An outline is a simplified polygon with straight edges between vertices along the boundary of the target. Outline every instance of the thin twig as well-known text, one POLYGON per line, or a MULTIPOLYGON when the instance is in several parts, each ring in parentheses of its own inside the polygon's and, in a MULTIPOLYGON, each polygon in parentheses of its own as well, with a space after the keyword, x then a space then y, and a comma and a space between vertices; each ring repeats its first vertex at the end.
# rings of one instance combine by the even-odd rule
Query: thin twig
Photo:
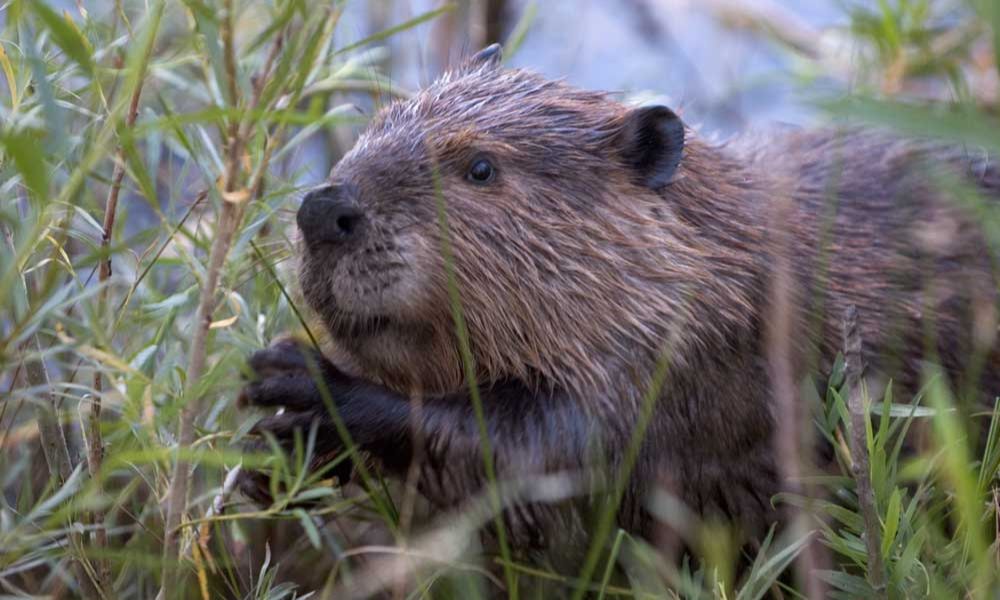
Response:
POLYGON ((843 337, 846 385, 848 392, 848 408, 850 416, 850 446, 853 476, 856 484, 856 490, 865 528, 864 536, 868 560, 867 571, 869 582, 877 592, 885 589, 885 571, 881 555, 881 527, 878 517, 871 481, 871 475, 867 445, 867 391, 862 377, 864 366, 862 354, 862 341, 857 322, 857 308, 851 304, 845 312, 843 324, 843 337))
MULTIPOLYGON (((111 244, 120 193, 126 171, 124 149, 119 145, 105 207, 100 248, 102 257, 99 270, 100 288, 98 306, 106 307, 108 300, 108 281, 112 274, 111 244)), ((104 448, 100 425, 102 407, 103 377, 101 369, 95 369, 93 376, 93 395, 83 429, 88 469, 91 478, 100 486, 99 475, 103 461, 104 448)), ((99 551, 105 551, 108 547, 104 510, 93 509, 91 519, 94 526, 94 543, 99 551)), ((136 120, 145 76, 140 72, 131 97, 124 123, 125 128, 133 127, 136 120)), ((109 561, 101 557, 97 562, 97 580, 102 590, 107 594, 112 594, 113 582, 109 561)), ((141 65, 148 63, 148 48, 141 65)))

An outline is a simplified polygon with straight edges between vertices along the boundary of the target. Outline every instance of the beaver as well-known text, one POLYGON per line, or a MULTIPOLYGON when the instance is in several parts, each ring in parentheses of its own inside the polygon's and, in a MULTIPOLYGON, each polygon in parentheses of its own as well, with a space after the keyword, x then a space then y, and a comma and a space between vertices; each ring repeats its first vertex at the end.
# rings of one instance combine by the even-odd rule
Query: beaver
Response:
MULTIPOLYGON (((776 413, 767 361, 769 292, 779 252, 786 252, 792 283, 795 375, 828 375, 841 344, 841 318, 855 306, 866 361, 902 389, 917 390, 925 361, 938 363, 948 377, 988 396, 1000 392, 996 334, 997 274, 989 246, 971 208, 958 204, 937 176, 956 178, 994 202, 1000 197, 1000 171, 986 154, 859 129, 778 132, 763 144, 706 142, 666 106, 627 106, 606 93, 582 90, 525 70, 502 67, 500 47, 491 45, 414 96, 384 107, 323 184, 307 193, 298 211, 301 292, 335 345, 337 359, 284 339, 249 360, 258 377, 241 392, 247 404, 285 407, 256 427, 287 443, 297 431, 318 426, 317 454, 326 460, 344 446, 322 398, 327 393, 353 442, 390 474, 403 475, 419 453, 418 490, 434 505, 449 510, 481 492, 487 480, 481 432, 486 432, 498 482, 554 473, 577 474, 595 495, 627 464, 630 442, 640 422, 646 427, 617 512, 618 526, 642 536, 654 534, 647 498, 662 484, 699 514, 720 516, 759 536, 777 516, 770 498, 782 488, 773 448, 776 413), (788 203, 784 221, 773 218, 778 202, 788 203), (971 355, 990 368, 968 369, 971 355), (788 243, 784 250, 774 243, 780 230, 788 243), (482 430, 472 393, 481 401, 482 430)), ((515 550, 535 550, 586 538, 586 520, 558 505, 535 500, 506 507, 502 518, 515 550)), ((258 499, 267 492, 259 477, 249 476, 243 490, 258 499)))

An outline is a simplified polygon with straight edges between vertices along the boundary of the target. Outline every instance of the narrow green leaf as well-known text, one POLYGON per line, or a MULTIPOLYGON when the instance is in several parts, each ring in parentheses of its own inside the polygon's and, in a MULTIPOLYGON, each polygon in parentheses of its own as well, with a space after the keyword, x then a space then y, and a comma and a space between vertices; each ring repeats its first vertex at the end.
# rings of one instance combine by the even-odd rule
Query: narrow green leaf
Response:
POLYGON ((71 58, 82 67, 87 74, 93 74, 92 52, 89 44, 80 31, 72 24, 47 5, 41 0, 34 0, 30 5, 40 20, 51 32, 53 41, 71 58))
POLYGON ((12 64, 2 44, 0 44, 0 66, 4 73, 8 87, 11 100, 11 106, 12 110, 16 110, 19 104, 17 83, 12 64))
POLYGON ((911 416, 915 418, 930 417, 934 416, 935 412, 933 408, 908 404, 893 403, 887 408, 884 406, 873 406, 872 413, 880 416, 887 415, 892 418, 907 418, 911 416))
POLYGON ((128 140, 123 140, 122 149, 126 159, 126 164, 128 167, 128 171, 139 186, 143 196, 154 206, 158 205, 156 187, 143 159, 136 146, 128 140))
POLYGON ((1000 76, 1000 0, 979 0, 972 3, 975 8, 984 22, 989 24, 992 31, 992 43, 994 55, 994 66, 1000 76))
POLYGON ((605 570, 601 580, 601 586, 598 595, 597 600, 603 600, 607 592, 607 588, 615 565, 618 558, 621 543, 626 533, 624 529, 619 529, 616 535, 607 561, 605 570))
POLYGON ((222 101, 227 87, 225 83, 226 79, 222 46, 220 42, 221 36, 219 29, 218 16, 215 9, 198 0, 184 0, 185 4, 193 15, 197 30, 201 38, 213 76, 211 90, 219 104, 227 104, 222 101))
POLYGON ((293 512, 299 519, 299 521, 305 531, 312 546, 317 550, 321 548, 321 544, 320 535, 311 517, 302 508, 296 508, 293 512))
POLYGON ((919 552, 924 543, 926 536, 926 531, 917 529, 906 543, 898 559, 890 570, 890 580, 895 586, 899 586, 902 582, 909 578, 912 570, 917 564, 919 552))
POLYGON ((995 402, 983 452, 983 456, 978 479, 978 487, 981 494, 985 494, 995 478, 1000 477, 1000 398, 995 402))
POLYGON ((882 404, 877 404, 873 403, 870 408, 872 413, 880 416, 878 430, 875 436, 875 447, 881 450, 885 448, 889 437, 888 434, 891 412, 892 402, 893 401, 891 382, 883 392, 882 404))
POLYGON ((48 175, 48 169, 42 147, 37 137, 27 132, 12 132, 4 135, 2 139, 4 148, 9 157, 13 159, 14 165, 21 174, 25 184, 31 192, 40 202, 47 199, 49 186, 48 175))
POLYGON ((420 24, 433 19, 455 9, 456 4, 447 4, 436 9, 426 12, 400 24, 386 29, 341 48, 336 51, 333 55, 340 55, 348 52, 368 44, 384 40, 398 33, 412 28, 420 24))
POLYGON ((31 72, 31 78, 28 83, 28 90, 34 89, 34 95, 40 101, 45 119, 45 124, 48 134, 45 138, 46 151, 54 154, 61 151, 65 148, 66 135, 61 135, 66 131, 64 110, 57 105, 54 89, 47 70, 45 61, 40 54, 31 28, 24 28, 22 35, 23 39, 21 47, 31 72), (56 131, 60 135, 53 135, 56 131))
POLYGON ((516 24, 504 43, 504 58, 507 59, 516 54, 536 19, 538 11, 538 1, 532 1, 525 7, 519 20, 516 24))
POLYGON ((887 506, 883 533, 882 546, 882 553, 883 557, 888 558, 894 545, 899 522, 902 497, 900 488, 895 488, 890 497, 887 506))
POLYGON ((929 389, 928 398, 931 406, 938 410, 932 422, 937 445, 941 453, 942 462, 939 477, 953 490, 955 510, 952 517, 963 545, 963 559, 970 558, 981 566, 989 563, 987 548, 988 544, 983 531, 979 525, 982 504, 976 481, 969 469, 970 460, 969 437, 965 424, 954 409, 954 399, 937 367, 928 366, 928 376, 934 383, 929 389))
POLYGON ((879 597, 867 582, 859 577, 845 573, 836 571, 818 571, 817 575, 835 588, 842 591, 847 592, 850 597, 858 599, 865 598, 874 598, 879 597))
POLYGON ((264 30, 259 33, 244 49, 244 54, 251 54, 257 50, 271 39, 283 28, 290 22, 296 11, 302 7, 302 0, 294 0, 296 1, 287 2, 281 11, 264 30))
POLYGON ((889 5, 886 0, 878 0, 880 12, 880 19, 881 31, 883 38, 892 50, 898 50, 901 45, 901 37, 898 25, 898 16, 889 5))
POLYGON ((336 492, 333 487, 327 487, 319 487, 311 488, 302 492, 295 496, 294 502, 299 503, 308 503, 323 498, 334 496, 336 492))
POLYGON ((857 121, 890 127, 909 135, 928 137, 981 146, 991 151, 1000 153, 1000 122, 987 114, 967 107, 950 105, 924 105, 859 97, 853 97, 820 104, 834 115, 857 121))
MULTIPOLYGON (((814 534, 810 533, 792 542, 762 562, 760 557, 769 552, 769 544, 763 544, 745 584, 741 588, 735 600, 760 600, 772 587, 779 577, 795 559, 810 540, 814 534)), ((770 542, 773 534, 773 529, 768 535, 764 542, 770 542)))

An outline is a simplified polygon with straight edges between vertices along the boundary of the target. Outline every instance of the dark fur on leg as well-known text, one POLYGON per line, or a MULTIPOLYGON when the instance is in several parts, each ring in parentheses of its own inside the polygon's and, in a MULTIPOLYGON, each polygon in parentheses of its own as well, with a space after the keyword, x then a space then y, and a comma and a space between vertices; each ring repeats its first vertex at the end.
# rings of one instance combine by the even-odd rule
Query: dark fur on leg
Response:
MULTIPOLYGON (((309 468, 316 470, 339 455, 345 447, 324 400, 324 386, 352 441, 391 474, 404 475, 414 455, 413 439, 423 440, 423 461, 418 482, 419 491, 441 509, 457 507, 484 491, 485 477, 479 426, 467 391, 424 398, 418 413, 409 398, 385 387, 346 375, 312 349, 293 341, 284 340, 251 356, 249 364, 256 377, 242 389, 239 400, 243 406, 284 407, 284 412, 261 419, 251 431, 273 437, 285 451, 293 449, 296 434, 305 440, 311 426, 317 426, 315 458, 309 468)), ((498 480, 504 482, 563 471, 581 474, 594 454, 597 428, 566 393, 533 389, 513 380, 482 387, 480 394, 498 480)), ((541 530, 537 523, 550 521, 554 508, 536 504, 515 506, 504 515, 511 535, 524 538, 528 547, 543 547, 554 532, 541 530)), ((248 470, 241 481, 241 488, 254 502, 269 503, 269 476, 248 470)), ((567 516, 556 520, 564 526, 580 527, 577 519, 567 516)))

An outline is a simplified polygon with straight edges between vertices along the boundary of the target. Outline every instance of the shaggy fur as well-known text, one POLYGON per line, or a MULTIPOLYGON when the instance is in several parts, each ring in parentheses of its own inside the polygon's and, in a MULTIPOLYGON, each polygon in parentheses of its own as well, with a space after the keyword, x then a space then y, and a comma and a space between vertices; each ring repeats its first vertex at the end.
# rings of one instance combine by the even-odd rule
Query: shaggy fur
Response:
MULTIPOLYGON (((1000 195, 1000 172, 987 156, 864 132, 794 132, 775 137, 754 149, 708 144, 688 129, 684 142, 645 128, 636 111, 601 93, 586 91, 521 70, 503 69, 488 55, 446 75, 412 99, 386 107, 330 176, 330 192, 360 208, 365 217, 362 235, 341 244, 302 244, 301 290, 351 368, 317 357, 351 437, 393 472, 404 473, 413 454, 412 440, 423 440, 420 490, 440 507, 452 507, 480 491, 484 480, 478 430, 467 392, 453 318, 438 207, 445 205, 453 266, 500 480, 558 471, 591 473, 592 489, 621 462, 661 357, 668 372, 618 518, 622 527, 647 536, 654 525, 644 507, 650 490, 664 483, 696 512, 730 518, 754 535, 776 517, 769 498, 780 489, 773 458, 773 413, 764 342, 776 227, 790 232, 796 305, 796 374, 826 374, 839 346, 840 321, 847 307, 855 304, 870 366, 912 391, 919 382, 921 359, 939 361, 954 380, 990 396, 1000 392, 996 338, 997 279, 994 258, 971 211, 942 191, 933 174, 943 172, 995 199, 1000 195), (482 185, 466 178, 471 164, 484 157, 495 167, 494 179, 482 185), (791 202, 788 222, 774 222, 776 200, 791 202), (677 171, 647 172, 680 157, 677 171), (415 414, 410 397, 420 394, 423 408, 415 414), (971 374, 963 365, 987 366, 971 374)), ((291 409, 260 424, 281 438, 319 418, 325 453, 341 447, 297 346, 284 341, 256 357, 262 379, 243 391, 248 402, 291 409)), ((505 514, 517 550, 533 550, 584 537, 579 512, 545 504, 517 505, 505 514)), ((672 113, 662 108, 659 123, 670 126, 672 113)))

